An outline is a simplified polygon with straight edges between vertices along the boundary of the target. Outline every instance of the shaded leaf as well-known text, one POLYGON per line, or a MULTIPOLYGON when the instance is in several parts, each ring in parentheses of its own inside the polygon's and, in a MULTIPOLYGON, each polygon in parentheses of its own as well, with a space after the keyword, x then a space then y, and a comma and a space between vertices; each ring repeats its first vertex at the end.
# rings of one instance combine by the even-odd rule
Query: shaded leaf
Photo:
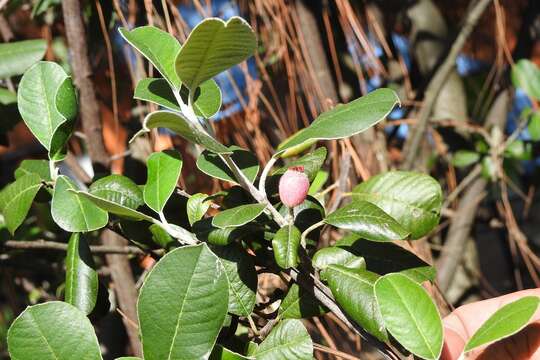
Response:
POLYGON ((392 243, 378 243, 363 240, 358 234, 352 234, 351 235, 340 239, 335 245, 365 259, 367 269, 380 275, 396 272, 400 272, 406 275, 410 278, 420 283, 427 280, 434 281, 436 274, 436 269, 399 245, 392 243))
POLYGON ((6 106, 14 104, 17 102, 17 95, 16 93, 4 88, 0 88, 0 105, 6 106))
POLYGON ((175 150, 167 150, 151 154, 147 160, 147 171, 148 169, 147 181, 143 193, 145 202, 150 208, 159 213, 162 212, 165 205, 177 186, 180 175, 183 162, 180 153, 175 150))
POLYGON ((61 360, 101 360, 100 347, 92 325, 84 313, 68 303, 56 301, 51 301, 29 307, 16 318, 10 328, 7 335, 8 350, 12 359, 23 360, 61 360))
MULTIPOLYGON (((214 80, 210 79, 199 85, 194 94, 194 111, 197 116, 201 116, 205 118, 210 118, 218 112, 222 103, 222 96, 220 88, 214 80)), ((183 85, 180 91, 180 95, 184 101, 185 105, 189 103, 189 90, 183 85)))
POLYGON ((235 315, 247 317, 251 314, 256 302, 257 281, 258 281, 255 265, 251 257, 247 254, 243 248, 235 244, 225 246, 215 246, 211 248, 212 252, 216 254, 224 268, 226 277, 229 287, 229 303, 228 312, 235 315))
POLYGON ((313 181, 323 164, 326 158, 327 154, 327 149, 324 147, 319 147, 313 152, 303 156, 296 160, 289 163, 288 165, 281 168, 272 173, 272 175, 281 175, 285 173, 289 168, 294 167, 301 166, 304 168, 304 172, 307 176, 310 182, 313 181))
POLYGON ((233 208, 222 211, 214 217, 213 216, 212 225, 222 229, 232 227, 238 227, 246 224, 252 221, 259 216, 263 212, 266 207, 266 204, 246 204, 233 208))
POLYGON ((492 343, 517 333, 527 325, 535 313, 540 302, 540 298, 533 296, 527 296, 505 305, 498 310, 491 316, 482 325, 467 342, 463 351, 468 352, 478 347, 492 343))
POLYGON ((393 273, 381 277, 375 284, 375 293, 386 328, 399 343, 410 352, 424 359, 438 359, 441 353, 443 344, 443 327, 441 318, 435 305, 423 287, 403 274, 393 273))
POLYGON ((148 275, 141 289, 137 306, 143 345, 144 359, 151 360, 186 358, 190 359, 203 358, 209 355, 214 345, 225 318, 228 306, 228 290, 227 281, 221 263, 205 244, 193 246, 185 246, 171 251, 157 263, 148 275))
POLYGON ((149 60, 152 64, 175 89, 179 90, 181 84, 175 70, 175 60, 180 50, 181 46, 179 42, 170 34, 153 26, 141 26, 130 31, 124 28, 119 28, 119 32, 130 45, 134 47, 149 60))
POLYGON ((198 129, 188 120, 181 114, 168 111, 156 111, 147 115, 143 123, 143 129, 138 132, 134 137, 134 138, 143 133, 148 132, 152 129, 161 127, 170 129, 185 139, 193 143, 200 145, 213 152, 220 154, 229 154, 233 152, 221 144, 215 139, 204 132, 198 129))
POLYGON ((480 155, 476 152, 467 150, 459 150, 453 155, 452 160, 452 164, 457 167, 459 168, 464 167, 471 165, 475 163, 480 159, 480 155))
POLYGON ((410 234, 397 221, 375 205, 367 201, 359 200, 355 200, 349 204, 328 215, 324 221, 329 224, 345 230, 349 230, 354 232, 369 240, 385 242, 404 239, 410 234))
POLYGON ((85 238, 81 238, 80 233, 74 233, 70 236, 66 257, 65 301, 74 306, 87 315, 91 313, 95 306, 97 298, 99 285, 98 276, 89 246, 85 238))
POLYGON ((339 265, 328 265, 322 275, 327 282, 334 296, 338 303, 347 313, 350 317, 367 331, 382 341, 387 341, 388 337, 375 295, 374 290, 374 284, 380 276, 370 271, 357 269, 353 270, 339 265))
MULTIPOLYGON (((218 179, 234 183, 238 183, 238 182, 233 173, 225 163, 218 155, 208 151, 204 151, 197 159, 196 166, 203 172, 208 175, 218 179)), ((232 146, 228 148, 232 153, 231 157, 240 170, 242 171, 251 182, 254 182, 258 174, 259 168, 259 163, 256 156, 252 153, 237 146, 232 146)))
POLYGON ((311 360, 313 357, 313 343, 306 329, 300 320, 288 319, 280 322, 257 348, 254 354, 257 360, 278 360, 282 359, 293 360, 311 360))
POLYGON ((353 188, 353 199, 368 201, 376 205, 393 218, 410 233, 412 239, 417 239, 427 234, 438 224, 442 205, 442 190, 438 182, 430 176, 420 173, 401 171, 391 171, 373 177, 353 188))
POLYGON ((151 222, 155 222, 155 219, 145 214, 131 208, 101 197, 94 195, 94 194, 82 191, 77 191, 69 190, 74 194, 82 199, 88 200, 95 205, 101 209, 112 214, 128 219, 133 220, 145 220, 151 222))
POLYGON ((212 218, 208 218, 197 221, 193 225, 193 230, 199 240, 206 241, 211 244, 216 245, 223 246, 229 244, 245 235, 249 231, 244 227, 230 227, 222 229, 216 227, 212 225, 212 218))
POLYGON ((391 112, 395 105, 399 104, 399 100, 395 92, 391 89, 381 88, 369 93, 366 95, 347 104, 340 104, 331 110, 324 112, 308 127, 298 132, 279 145, 277 155, 278 155, 289 149, 296 147, 301 147, 304 143, 316 140, 328 140, 346 138, 362 132, 381 121, 391 112))
POLYGON ((47 42, 43 39, 36 39, 34 40, 27 40, 0 44, 0 78, 8 78, 14 76, 23 74, 28 68, 38 61, 42 59, 47 48, 47 42))
POLYGON ((276 263, 282 268, 286 269, 297 266, 299 262, 299 258, 298 251, 300 246, 301 236, 300 230, 295 225, 286 225, 277 231, 272 241, 272 246, 276 263))
POLYGON ((522 89, 529 96, 536 100, 540 100, 540 69, 531 61, 527 59, 521 59, 512 67, 511 76, 512 82, 514 86, 522 89))
POLYGON ((295 319, 308 318, 322 315, 328 311, 309 293, 297 284, 293 283, 289 288, 287 294, 281 303, 278 312, 279 316, 284 319, 295 319))
POLYGON ((528 131, 530 136, 533 141, 539 141, 540 139, 540 113, 536 111, 532 113, 530 121, 528 125, 528 131))
POLYGON ((216 344, 210 355, 209 360, 235 360, 252 359, 232 351, 222 346, 223 345, 216 344))
POLYGON ((36 174, 27 174, 17 179, 0 192, 0 210, 3 214, 6 225, 10 233, 13 234, 22 223, 26 217, 35 197, 42 185, 40 177, 36 174))
POLYGON ((48 161, 44 160, 40 160, 26 159, 21 162, 19 166, 15 171, 14 175, 16 180, 17 179, 29 174, 35 174, 39 176, 42 181, 51 181, 49 165, 48 161))
POLYGON ((199 23, 191 32, 176 58, 176 72, 183 84, 192 90, 204 82, 253 55, 257 45, 255 34, 247 22, 239 17, 233 16, 226 22, 217 18, 208 18, 199 23))
POLYGON ((108 221, 108 216, 107 212, 98 207, 89 200, 78 196, 74 191, 78 190, 73 181, 64 175, 60 175, 56 181, 51 206, 51 213, 54 220, 61 228, 69 232, 86 232, 96 230, 105 226, 108 221))
POLYGON ((313 266, 320 270, 326 269, 328 265, 340 265, 344 267, 348 268, 352 270, 366 270, 366 263, 363 257, 355 255, 343 248, 336 246, 330 246, 318 250, 313 256, 312 261, 313 266))

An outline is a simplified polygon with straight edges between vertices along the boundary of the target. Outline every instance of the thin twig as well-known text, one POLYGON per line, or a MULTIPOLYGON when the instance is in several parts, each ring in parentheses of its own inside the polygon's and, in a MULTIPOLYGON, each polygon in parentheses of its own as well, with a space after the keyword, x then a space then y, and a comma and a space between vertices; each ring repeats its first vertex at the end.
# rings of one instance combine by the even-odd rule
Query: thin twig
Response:
MULTIPOLYGON (((68 244, 51 241, 47 241, 42 239, 30 241, 8 240, 1 243, 0 246, 11 249, 53 250, 60 251, 67 251, 68 247, 68 244)), ((144 251, 135 246, 119 246, 97 245, 91 245, 90 249, 94 254, 101 253, 126 254, 145 254, 144 251)))

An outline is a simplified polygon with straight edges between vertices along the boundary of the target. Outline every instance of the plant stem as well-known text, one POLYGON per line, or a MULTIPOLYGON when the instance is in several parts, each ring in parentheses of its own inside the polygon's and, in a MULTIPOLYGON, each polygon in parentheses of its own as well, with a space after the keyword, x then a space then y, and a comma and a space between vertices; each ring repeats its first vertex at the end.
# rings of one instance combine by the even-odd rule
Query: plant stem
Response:
MULTIPOLYGON (((67 251, 68 245, 69 244, 52 241, 48 241, 40 239, 37 240, 27 241, 12 240, 8 240, 2 243, 1 246, 12 249, 21 249, 50 250, 67 251)), ((90 250, 94 253, 126 254, 144 254, 144 251, 135 246, 119 246, 97 245, 91 245, 90 250)))
POLYGON ((325 225, 324 219, 312 225, 305 230, 301 235, 301 244, 304 249, 306 246, 306 239, 308 234, 312 231, 324 225, 325 225))
POLYGON ((264 168, 261 175, 259 182, 259 191, 266 199, 267 197, 266 190, 265 185, 266 187, 266 180, 269 173, 269 172, 277 160, 277 158, 276 157, 272 157, 267 163, 264 168))

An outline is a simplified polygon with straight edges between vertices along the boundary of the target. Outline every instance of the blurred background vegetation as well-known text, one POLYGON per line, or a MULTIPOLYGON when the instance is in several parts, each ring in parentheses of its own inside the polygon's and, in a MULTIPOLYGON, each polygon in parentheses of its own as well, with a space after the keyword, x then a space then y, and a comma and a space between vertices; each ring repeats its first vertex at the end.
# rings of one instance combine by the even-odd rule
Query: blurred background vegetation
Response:
MULTIPOLYGON (((189 193, 214 193, 230 185, 206 176, 196 168, 197 149, 169 132, 156 132, 127 144, 152 106, 132 99, 136 82, 157 72, 120 38, 117 28, 154 25, 184 41, 191 28, 205 17, 214 16, 226 19, 237 14, 248 20, 259 36, 259 50, 254 58, 217 77, 225 104, 212 121, 219 139, 226 144, 235 144, 253 151, 264 165, 280 142, 311 122, 320 112, 384 86, 396 90, 402 102, 382 124, 350 139, 328 142, 329 156, 317 180, 326 187, 323 199, 328 210, 348 201, 348 193, 357 183, 388 169, 412 169, 429 173, 440 181, 446 195, 440 226, 427 239, 404 245, 438 268, 438 285, 431 289, 443 314, 460 304, 529 287, 540 287, 540 215, 538 198, 540 138, 540 0, 527 0, 189 0, 86 0, 0 0, 0 39, 5 43, 42 38, 26 50, 62 65, 70 74, 77 64, 79 81, 89 80, 96 91, 101 139, 86 136, 80 128, 69 144, 69 156, 61 166, 64 173, 72 172, 84 180, 105 165, 114 173, 124 173, 140 184, 145 183, 144 161, 151 152, 174 147, 183 152, 184 166, 180 187, 189 193), (92 166, 88 143, 103 140, 108 159, 92 166), (83 26, 77 33, 64 19, 75 6, 81 6, 83 26), (78 53, 83 45, 89 55, 78 53), (81 55, 88 67, 80 66, 81 55)), ((0 357, 8 358, 4 337, 11 322, 27 305, 62 297, 64 252, 38 245, 41 240, 65 243, 68 239, 56 228, 46 208, 35 203, 30 216, 13 237, 0 222, 0 357), (21 249, 30 239, 37 245, 32 249, 21 249)), ((152 262, 140 252, 124 255, 97 255, 100 275, 109 288, 110 308, 94 321, 107 358, 113 358, 138 340, 132 324, 135 297, 129 301, 152 262)), ((13 172, 24 158, 46 158, 46 152, 20 120, 14 96, 20 76, 5 71, 0 47, 0 189, 13 179, 13 172)), ((364 349, 359 338, 331 315, 305 322, 315 341, 354 355, 364 349)), ((269 275, 260 277, 260 299, 279 299, 280 279, 269 275)), ((333 242, 338 234, 326 231, 321 247, 333 242)), ((316 350, 317 359, 333 359, 339 356, 316 350)), ((378 358, 367 350, 364 358, 378 358)))

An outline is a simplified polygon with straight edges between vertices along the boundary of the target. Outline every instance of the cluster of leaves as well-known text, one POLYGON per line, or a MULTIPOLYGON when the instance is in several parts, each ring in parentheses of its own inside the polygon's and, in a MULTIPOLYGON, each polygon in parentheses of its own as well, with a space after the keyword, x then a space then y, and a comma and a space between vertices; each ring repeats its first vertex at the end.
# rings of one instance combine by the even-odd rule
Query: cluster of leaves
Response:
MULTIPOLYGON (((476 139, 474 145, 474 150, 457 150, 452 159, 453 166, 461 168, 480 163, 482 174, 486 179, 494 181, 501 177, 497 170, 499 157, 502 161, 501 167, 505 173, 511 176, 515 174, 523 160, 533 160, 533 148, 531 142, 540 142, 540 111, 527 106, 519 116, 520 123, 514 135, 504 142, 502 140, 503 135, 498 128, 494 128, 492 132, 476 139), (517 135, 526 128, 531 141, 520 140, 517 135)), ((532 99, 540 102, 540 70, 532 61, 525 59, 520 59, 512 68, 511 77, 514 87, 521 89, 532 99)))
MULTIPOLYGON (((59 175, 55 164, 62 159, 76 118, 77 101, 70 77, 55 63, 39 62, 25 72, 18 89, 18 108, 28 128, 48 151, 49 160, 24 160, 15 173, 16 180, 0 193, 0 209, 12 234, 21 225, 39 192, 50 198, 51 216, 59 227, 71 234, 66 261, 65 302, 47 302, 27 308, 12 324, 7 338, 11 357, 18 359, 101 359, 99 345, 87 315, 95 309, 100 285, 86 237, 79 234, 101 229, 114 220, 132 241, 149 240, 167 251, 146 277, 138 298, 138 318, 145 359, 313 359, 313 343, 301 319, 324 314, 328 309, 320 305, 311 287, 292 282, 272 320, 275 325, 262 340, 257 329, 265 320, 256 309, 257 267, 273 272, 286 274, 292 270, 312 274, 326 283, 334 300, 352 320, 382 342, 398 341, 404 349, 424 359, 438 359, 443 345, 443 326, 438 310, 421 283, 435 280, 435 269, 393 241, 418 239, 430 233, 438 224, 443 192, 435 179, 423 174, 395 171, 373 177, 352 190, 352 202, 326 215, 322 190, 326 175, 321 169, 327 152, 323 146, 272 171, 273 164, 311 148, 318 140, 341 139, 358 133, 381 121, 399 101, 390 89, 381 89, 320 115, 311 125, 284 141, 261 173, 255 156, 247 150, 218 143, 207 120, 221 108, 221 93, 212 77, 251 56, 258 45, 253 31, 244 20, 235 17, 226 22, 211 17, 195 27, 183 46, 167 33, 151 26, 120 31, 123 37, 153 64, 163 77, 140 80, 134 96, 167 108, 146 115, 140 134, 162 126, 204 149, 196 164, 207 175, 236 184, 230 190, 211 195, 195 194, 186 199, 186 220, 166 210, 178 196, 175 190, 182 171, 182 156, 174 150, 156 152, 147 159, 147 183, 141 187, 125 176, 111 175, 95 180, 87 189, 65 175, 59 175), (312 186, 304 203, 292 209, 285 208, 276 196, 278 179, 289 166, 303 166, 312 186), (327 224, 349 233, 334 245, 316 251, 319 234, 313 230, 327 224), (242 346, 232 345, 238 322, 251 324, 252 338, 242 346), (207 213, 212 203, 221 210, 213 216, 207 213)), ((509 335, 526 324, 538 306, 538 298, 529 298, 502 309, 478 331, 466 347, 467 351, 509 335), (497 326, 511 315, 514 321, 497 326)))

